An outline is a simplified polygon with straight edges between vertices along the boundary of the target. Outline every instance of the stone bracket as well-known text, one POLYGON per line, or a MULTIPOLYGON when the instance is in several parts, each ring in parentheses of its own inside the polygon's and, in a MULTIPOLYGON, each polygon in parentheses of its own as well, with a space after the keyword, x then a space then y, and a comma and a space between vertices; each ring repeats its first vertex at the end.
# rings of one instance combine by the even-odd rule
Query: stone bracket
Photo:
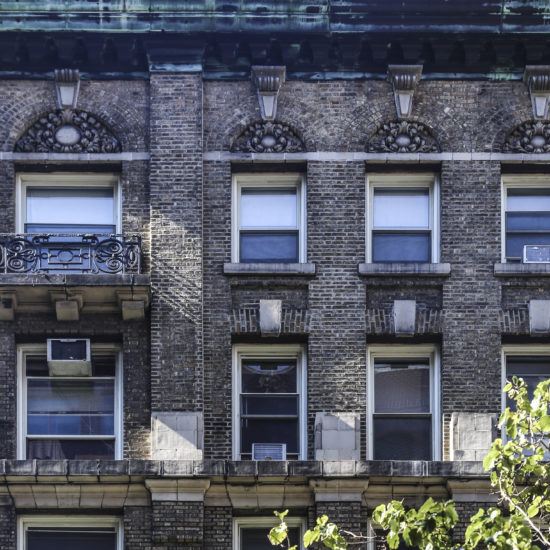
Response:
POLYGON ((528 88, 531 100, 534 119, 547 119, 550 105, 550 65, 529 65, 525 67, 523 79, 528 88))
POLYGON ((61 291, 51 291, 50 296, 51 300, 55 307, 56 317, 58 321, 78 321, 80 317, 80 312, 83 306, 84 300, 82 294, 73 292, 69 293, 61 291))
POLYGON ((15 291, 11 291, 7 292, 0 293, 0 321, 13 321, 15 317, 15 312, 17 308, 17 296, 15 291))
POLYGON ((124 321, 139 320, 144 319, 146 310, 149 305, 149 296, 147 292, 123 291, 117 291, 117 300, 121 309, 122 317, 124 321))
POLYGON ((187 478, 183 479, 145 479, 145 485, 150 492, 152 501, 177 502, 203 502, 205 494, 210 486, 210 480, 206 479, 193 479, 187 478))
POLYGON ((259 305, 259 322, 261 335, 265 337, 272 336, 279 336, 281 332, 282 322, 282 300, 260 300, 259 305))
POLYGON ((409 117, 411 115, 413 98, 416 87, 421 77, 423 65, 388 65, 388 78, 393 86, 394 95, 398 119, 409 117))
POLYGON ((55 80, 57 101, 59 109, 75 109, 77 105, 80 83, 80 75, 78 69, 58 69, 54 71, 55 80))
POLYGON ((550 332, 550 300, 530 300, 529 305, 529 328, 531 335, 541 333, 546 333, 550 332))
POLYGON ((362 502, 364 493, 368 488, 369 484, 369 480, 356 480, 334 479, 332 480, 310 480, 309 484, 314 493, 315 502, 362 502))
POLYGON ((251 66, 251 73, 252 80, 256 87, 257 91, 261 116, 264 121, 271 121, 275 120, 277 111, 277 100, 280 89, 286 78, 286 66, 251 66))
POLYGON ((394 300, 393 309, 393 317, 395 334, 398 336, 412 336, 415 334, 416 316, 416 300, 394 300))

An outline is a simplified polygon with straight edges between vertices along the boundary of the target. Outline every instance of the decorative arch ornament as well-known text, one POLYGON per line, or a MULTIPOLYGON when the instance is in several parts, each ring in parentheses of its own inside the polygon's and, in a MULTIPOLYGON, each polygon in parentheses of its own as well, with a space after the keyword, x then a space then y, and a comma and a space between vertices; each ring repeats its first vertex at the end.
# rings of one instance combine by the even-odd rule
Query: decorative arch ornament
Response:
POLYGON ((402 120, 383 123, 371 137, 367 143, 367 151, 379 153, 433 153, 441 151, 441 147, 427 126, 420 122, 402 120))
POLYGON ((48 113, 42 116, 20 137, 15 146, 15 151, 29 153, 33 152, 42 153, 119 153, 122 149, 120 142, 108 127, 97 117, 85 111, 73 109, 60 109, 48 113))
POLYGON ((506 140, 503 148, 504 152, 515 153, 550 153, 550 122, 546 121, 534 120, 521 123, 511 131, 506 140))
POLYGON ((277 121, 259 121, 248 125, 240 135, 236 138, 231 147, 231 151, 235 152, 258 153, 292 153, 305 151, 305 146, 303 141, 293 129, 288 124, 277 121))

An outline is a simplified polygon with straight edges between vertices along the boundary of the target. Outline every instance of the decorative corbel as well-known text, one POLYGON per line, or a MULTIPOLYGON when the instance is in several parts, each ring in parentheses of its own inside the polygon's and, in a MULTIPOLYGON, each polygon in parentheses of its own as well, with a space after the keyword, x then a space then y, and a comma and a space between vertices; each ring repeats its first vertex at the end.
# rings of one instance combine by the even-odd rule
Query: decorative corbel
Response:
POLYGON ((75 69, 57 69, 54 74, 55 78, 57 101, 59 109, 75 109, 77 104, 80 84, 80 78, 79 71, 75 69))
POLYGON ((523 79, 528 88, 531 98, 534 119, 547 119, 550 102, 550 65, 531 65, 525 67, 524 75, 523 79))
POLYGON ((275 119, 277 110, 277 99, 279 91, 286 78, 286 66, 251 66, 251 72, 252 80, 256 87, 257 91, 261 115, 264 121, 271 121, 275 119))
POLYGON ((394 95, 398 119, 406 118, 410 116, 412 111, 412 102, 414 93, 422 73, 422 65, 388 65, 388 78, 393 86, 394 95))

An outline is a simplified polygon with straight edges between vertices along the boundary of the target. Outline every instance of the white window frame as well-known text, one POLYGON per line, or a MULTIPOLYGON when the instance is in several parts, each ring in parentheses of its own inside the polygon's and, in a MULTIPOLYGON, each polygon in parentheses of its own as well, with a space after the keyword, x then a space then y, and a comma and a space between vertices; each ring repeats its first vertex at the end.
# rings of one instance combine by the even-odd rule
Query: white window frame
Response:
MULTIPOLYGON (((266 516, 264 517, 239 517, 233 519, 233 550, 241 550, 241 529, 252 528, 260 528, 265 527, 267 536, 270 529, 278 524, 278 522, 276 518, 272 516, 266 516)), ((299 550, 303 550, 303 536, 306 530, 306 519, 302 517, 290 517, 286 516, 285 521, 290 528, 300 527, 300 533, 299 550)))
MULTIPOLYGON (((26 459, 27 421, 27 387, 26 364, 25 359, 27 355, 36 354, 46 354, 46 343, 42 344, 22 344, 17 346, 17 458, 22 460, 26 459)), ((123 376, 122 353, 121 347, 116 344, 91 344, 92 355, 99 352, 112 353, 116 355, 115 385, 114 390, 115 407, 114 430, 115 449, 114 460, 121 460, 123 456, 123 418, 124 414, 123 407, 123 376)), ((68 439, 75 440, 106 439, 102 436, 92 437, 91 436, 50 436, 49 439, 68 439)))
POLYGON ((501 263, 507 263, 506 252, 506 221, 507 203, 508 189, 548 189, 550 195, 550 174, 508 174, 501 177, 501 263))
MULTIPOLYGON (((440 187, 438 175, 431 173, 395 173, 383 174, 373 173, 367 175, 366 191, 366 263, 372 263, 372 240, 374 228, 373 220, 374 190, 379 189, 404 188, 427 188, 429 192, 429 222, 431 234, 431 263, 438 263, 440 259, 440 187)), ((407 227, 402 229, 406 231, 407 227)))
POLYGON ((16 233, 25 233, 25 226, 27 218, 26 207, 27 187, 45 187, 49 188, 56 187, 60 188, 89 187, 112 188, 114 195, 114 217, 116 233, 121 233, 122 229, 121 224, 122 200, 119 181, 119 177, 114 174, 82 173, 18 173, 16 179, 16 233))
MULTIPOLYGON (((240 263, 240 200, 242 188, 263 188, 270 189, 295 187, 297 191, 296 195, 297 205, 298 248, 298 262, 303 263, 307 262, 306 245, 307 240, 306 233, 306 191, 305 176, 298 173, 256 173, 252 174, 234 174, 232 178, 232 263, 240 263)), ((263 230, 269 230, 269 227, 262 227, 263 230)), ((280 226, 272 230, 281 230, 280 226)))
POLYGON ((374 362, 378 359, 429 359, 430 371, 430 404, 432 419, 432 456, 431 460, 436 461, 441 460, 441 425, 440 412, 441 408, 440 371, 440 354, 438 346, 429 344, 408 345, 394 344, 381 345, 377 344, 368 346, 367 357, 368 364, 367 373, 367 458, 372 461, 374 454, 374 447, 373 420, 375 411, 374 370, 374 362))
POLYGON ((124 535, 122 522, 121 518, 105 516, 71 516, 49 515, 24 515, 18 517, 17 524, 17 550, 27 550, 26 537, 27 528, 31 527, 82 528, 90 527, 109 528, 115 527, 117 538, 117 550, 124 550, 124 535))
POLYGON ((297 387, 299 394, 299 418, 298 422, 299 432, 299 443, 300 447, 298 460, 306 460, 307 454, 306 411, 306 399, 307 361, 305 349, 302 345, 286 344, 240 344, 233 346, 232 355, 232 429, 233 433, 232 442, 232 450, 233 460, 240 460, 240 425, 241 365, 243 359, 268 359, 289 358, 296 359, 298 380, 297 387))

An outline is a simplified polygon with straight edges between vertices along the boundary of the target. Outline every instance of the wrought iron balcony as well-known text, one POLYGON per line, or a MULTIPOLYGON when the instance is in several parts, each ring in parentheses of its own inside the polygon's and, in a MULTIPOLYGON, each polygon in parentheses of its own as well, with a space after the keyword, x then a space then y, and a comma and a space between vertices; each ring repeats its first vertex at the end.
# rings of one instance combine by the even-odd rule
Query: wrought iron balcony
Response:
POLYGON ((141 265, 141 237, 136 235, 104 234, 0 234, 0 273, 44 273, 139 274, 141 265))

